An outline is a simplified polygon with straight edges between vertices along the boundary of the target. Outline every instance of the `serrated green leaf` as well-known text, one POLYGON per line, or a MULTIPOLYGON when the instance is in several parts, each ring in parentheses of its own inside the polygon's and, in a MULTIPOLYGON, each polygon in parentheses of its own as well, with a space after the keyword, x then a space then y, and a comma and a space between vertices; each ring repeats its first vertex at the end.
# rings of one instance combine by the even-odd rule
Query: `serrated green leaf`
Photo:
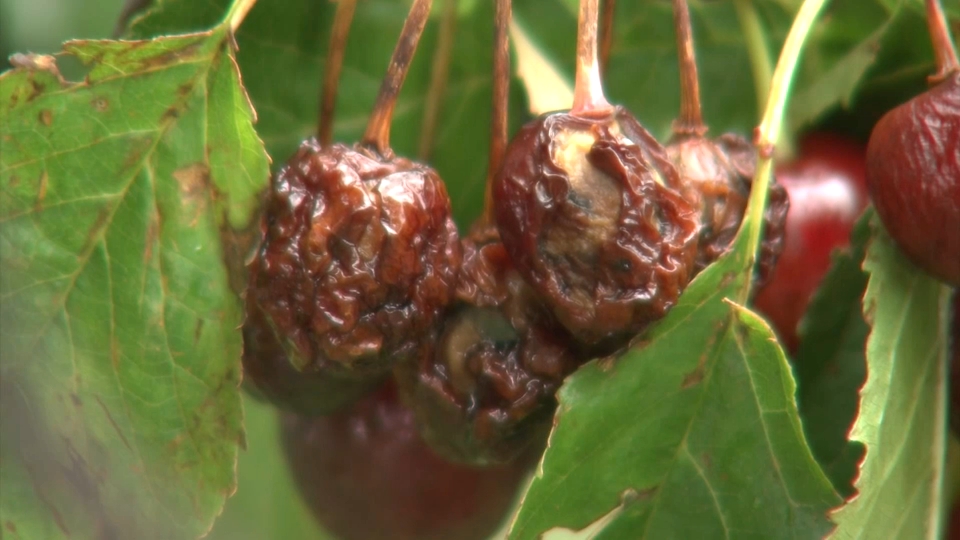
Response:
POLYGON ((834 514, 838 526, 831 538, 844 539, 902 538, 935 539, 940 537, 947 422, 946 417, 947 362, 946 357, 947 307, 950 289, 924 273, 908 262, 884 231, 877 218, 873 218, 873 237, 864 262, 864 269, 870 276, 863 304, 864 316, 871 326, 867 347, 867 380, 861 394, 860 413, 849 437, 867 446, 856 484, 858 496, 834 514))
POLYGON ((728 302, 744 288, 745 242, 740 241, 736 250, 707 269, 686 290, 677 306, 653 329, 643 345, 620 358, 588 364, 567 381, 559 395, 560 405, 548 448, 512 528, 510 539, 528 539, 557 527, 580 530, 622 504, 623 508, 596 538, 784 538, 810 538, 823 535, 832 528, 826 513, 841 501, 806 447, 794 398, 795 389, 790 370, 771 330, 755 315, 728 302))
POLYGON ((853 228, 849 249, 835 253, 832 265, 811 301, 800 327, 800 346, 794 361, 798 387, 798 402, 806 436, 813 453, 838 492, 846 498, 854 494, 853 483, 863 451, 862 444, 848 441, 848 433, 857 415, 860 391, 866 376, 865 344, 869 329, 862 316, 861 301, 868 277, 861 268, 870 234, 869 221, 873 213, 868 210, 853 228))
POLYGON ((238 491, 227 503, 223 513, 207 538, 212 540, 260 539, 267 540, 333 540, 334 537, 321 530, 301 498, 292 478, 280 444, 280 435, 277 409, 247 396, 244 400, 244 421, 248 444, 247 448, 241 452, 238 465, 238 491))
MULTIPOLYGON (((391 145, 400 156, 425 158, 444 178, 453 204, 455 217, 461 228, 468 226, 481 211, 487 167, 491 95, 493 2, 462 3, 458 10, 450 71, 439 112, 436 136, 430 156, 418 156, 426 97, 430 82, 434 52, 437 47, 442 2, 436 2, 434 15, 425 30, 397 104, 391 134, 391 145)), ((277 168, 282 164, 302 141, 316 132, 319 89, 335 3, 315 0, 278 0, 255 5, 237 34, 238 60, 245 83, 259 116, 258 129, 277 168)), ((362 134, 408 9, 408 2, 397 0, 366 0, 358 4, 344 58, 334 129, 335 141, 356 142, 362 134)), ((132 35, 140 38, 203 27, 223 15, 227 1, 160 0, 154 9, 133 24, 132 35)), ((526 119, 522 88, 514 81, 511 94, 511 133, 526 119)))
POLYGON ((229 288, 219 239, 222 228, 248 221, 268 175, 268 161, 252 127, 252 114, 241 87, 225 27, 210 32, 144 42, 78 41, 66 43, 63 54, 81 59, 90 69, 83 83, 64 82, 53 69, 19 68, 0 76, 0 251, 3 255, 0 276, 0 369, 7 396, 20 396, 23 407, 4 407, 0 508, 6 532, 14 538, 192 538, 207 531, 235 486, 235 462, 242 433, 239 389, 240 303, 229 288))

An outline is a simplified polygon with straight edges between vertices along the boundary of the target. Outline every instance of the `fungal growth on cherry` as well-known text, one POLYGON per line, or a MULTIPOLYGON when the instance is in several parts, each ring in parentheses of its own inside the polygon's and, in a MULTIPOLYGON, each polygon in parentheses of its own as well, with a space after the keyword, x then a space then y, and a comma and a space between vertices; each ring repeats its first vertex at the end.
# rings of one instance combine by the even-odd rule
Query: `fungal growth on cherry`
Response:
POLYGON ((578 342, 607 354, 624 346, 632 337, 668 312, 693 274, 699 228, 697 202, 687 198, 677 171, 661 145, 624 107, 609 105, 602 91, 597 54, 598 0, 583 0, 580 5, 574 102, 571 111, 544 115, 523 127, 510 143, 492 189, 497 227, 513 265, 539 298, 578 342))
POLYGON ((931 88, 907 102, 887 112, 873 128, 867 148, 867 181, 872 201, 885 228, 899 247, 914 264, 931 275, 953 286, 960 286, 960 156, 960 65, 939 0, 926 0, 928 25, 936 56, 938 71, 930 80, 931 88))
POLYGON ((430 11, 430 0, 414 1, 362 140, 353 147, 338 143, 324 146, 315 139, 306 140, 272 180, 265 201, 261 246, 250 266, 249 294, 297 370, 319 377, 376 379, 385 375, 400 360, 417 356, 426 337, 454 295, 461 254, 446 187, 433 168, 394 155, 389 146, 390 125, 397 97, 430 11))
POLYGON ((419 435, 413 413, 398 397, 394 382, 388 381, 377 389, 342 411, 328 416, 310 417, 286 413, 281 420, 281 440, 290 470, 305 503, 321 526, 343 540, 481 540, 490 536, 504 519, 532 462, 526 457, 508 465, 483 469, 452 463, 435 454, 419 435))
POLYGON ((463 260, 458 278, 457 299, 439 330, 437 346, 412 363, 401 363, 395 372, 402 395, 416 414, 424 439, 439 453, 453 461, 483 466, 511 461, 530 448, 538 448, 546 434, 554 404, 553 395, 561 380, 576 367, 564 332, 513 267, 494 226, 491 197, 491 176, 500 168, 507 141, 507 115, 510 72, 508 35, 511 1, 497 0, 495 16, 490 154, 484 212, 462 240, 463 260))
MULTIPOLYGON (((673 135, 665 149, 677 168, 690 197, 698 201, 701 227, 695 271, 700 271, 717 259, 729 249, 743 220, 756 167, 756 148, 739 135, 729 133, 712 140, 705 137, 708 130, 702 119, 699 82, 688 6, 686 0, 673 0, 674 16, 680 72, 681 108, 679 117, 674 123, 673 135)), ((775 180, 770 186, 769 202, 764 215, 765 232, 759 256, 757 275, 760 286, 766 280, 776 263, 782 249, 786 216, 789 203, 786 192, 775 180)))

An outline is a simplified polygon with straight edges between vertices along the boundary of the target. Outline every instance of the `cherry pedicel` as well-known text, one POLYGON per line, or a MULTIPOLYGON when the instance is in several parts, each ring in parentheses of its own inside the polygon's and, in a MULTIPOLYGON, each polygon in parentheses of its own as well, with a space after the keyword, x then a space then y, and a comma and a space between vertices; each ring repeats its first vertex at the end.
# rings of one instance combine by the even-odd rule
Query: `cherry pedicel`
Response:
MULTIPOLYGON (((725 134, 714 140, 704 138, 708 130, 702 119, 698 75, 688 7, 685 0, 673 0, 681 83, 681 109, 679 118, 674 122, 674 134, 666 148, 668 155, 677 168, 690 197, 698 201, 701 214, 701 227, 695 271, 700 272, 729 249, 743 220, 756 168, 756 148, 737 134, 725 134)), ((784 224, 789 203, 784 188, 775 181, 770 184, 769 201, 764 217, 765 225, 758 265, 758 285, 766 280, 776 263, 783 245, 784 224)))
POLYGON ((795 352, 798 346, 797 326, 806 310, 811 298, 831 264, 832 253, 849 245, 851 230, 868 203, 865 182, 865 150, 862 145, 838 135, 815 133, 801 139, 798 158, 793 161, 777 165, 775 175, 789 195, 790 205, 786 218, 784 247, 778 263, 769 280, 758 292, 754 301, 756 307, 772 323, 786 348, 795 352))
POLYGON ((282 442, 291 471, 305 502, 321 525, 342 540, 479 540, 489 537, 505 518, 530 465, 530 459, 507 466, 480 469, 452 463, 436 455, 419 436, 413 412, 399 400, 394 384, 390 381, 348 408, 331 416, 311 417, 287 414, 282 417, 282 442))
POLYGON ((609 105, 602 93, 596 47, 597 0, 583 0, 580 5, 577 72, 573 107, 569 112, 544 115, 523 127, 510 143, 492 189, 497 226, 505 247, 516 269, 560 322, 580 342, 613 352, 651 323, 663 317, 674 304, 692 275, 699 226, 696 208, 681 192, 681 180, 661 145, 622 107, 609 105))
POLYGON ((933 87, 885 114, 872 130, 867 150, 867 179, 871 198, 886 229, 899 247, 918 267, 949 284, 960 287, 960 156, 960 69, 942 10, 937 0, 926 0, 928 21, 937 57, 938 72, 932 79, 933 87))
POLYGON ((446 187, 433 169, 394 155, 388 144, 391 119, 398 94, 429 13, 430 1, 418 0, 413 3, 362 141, 351 147, 339 143, 325 146, 313 139, 307 140, 272 180, 265 205, 260 249, 250 266, 250 295, 297 369, 318 376, 376 379, 387 373, 396 362, 417 356, 424 340, 453 297, 461 254, 446 187))
POLYGON ((507 142, 507 115, 510 72, 508 35, 510 0, 496 0, 491 146, 485 210, 463 241, 463 261, 458 279, 457 301, 443 322, 435 349, 425 352, 417 362, 402 363, 394 370, 404 400, 414 410, 424 438, 439 454, 453 461, 482 466, 513 461, 525 451, 538 453, 548 430, 556 388, 575 367, 569 336, 557 323, 514 268, 493 224, 490 177, 500 166, 507 142))

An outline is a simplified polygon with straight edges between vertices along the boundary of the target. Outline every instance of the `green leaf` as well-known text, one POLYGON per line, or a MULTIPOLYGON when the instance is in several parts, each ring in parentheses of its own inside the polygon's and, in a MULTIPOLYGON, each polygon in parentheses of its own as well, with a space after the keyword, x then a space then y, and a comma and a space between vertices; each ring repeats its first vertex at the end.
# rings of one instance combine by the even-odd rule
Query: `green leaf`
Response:
POLYGON ((227 503, 223 513, 207 538, 211 540, 261 539, 318 540, 334 539, 319 528, 299 494, 290 473, 280 443, 278 416, 275 408, 248 397, 244 399, 245 423, 248 445, 245 451, 241 452, 238 465, 238 491, 227 503))
POLYGON ((848 433, 857 415, 860 391, 866 376, 865 344, 869 330, 861 311, 861 302, 868 278, 861 268, 870 234, 869 221, 873 213, 869 210, 860 219, 852 231, 850 248, 835 253, 832 266, 811 301, 800 327, 800 347, 794 360, 798 389, 798 402, 806 436, 813 453, 838 492, 846 498, 854 494, 853 483, 863 451, 862 444, 848 441, 848 433))
POLYGON ((946 417, 947 363, 946 355, 947 311, 950 289, 922 272, 907 261, 874 217, 872 238, 863 267, 870 276, 863 306, 864 316, 872 328, 867 345, 867 381, 862 392, 859 415, 850 436, 867 447, 856 485, 859 495, 834 514, 838 527, 831 538, 940 538, 947 422, 946 417))
POLYGON ((239 383, 241 305, 228 286, 220 239, 221 231, 248 223, 268 174, 268 160, 252 127, 253 114, 243 92, 225 26, 210 32, 144 42, 68 41, 63 54, 79 59, 90 69, 83 83, 62 81, 49 57, 37 57, 0 77, 0 249, 3 255, 0 276, 0 370, 6 399, 21 400, 25 407, 5 407, 0 468, 2 521, 12 538, 192 538, 205 533, 235 487, 235 463, 242 434, 239 383))
MULTIPOLYGON (((450 70, 440 107, 432 151, 427 155, 419 155, 421 133, 443 2, 436 2, 434 14, 425 31, 396 106, 390 142, 397 154, 428 161, 446 182, 458 224, 464 230, 482 209, 490 131, 493 2, 461 2, 458 8, 450 70)), ((310 0, 278 0, 256 4, 237 34, 238 60, 247 90, 259 115, 258 129, 277 168, 292 154, 301 141, 316 132, 319 89, 334 8, 333 2, 310 0)), ((334 139, 348 143, 357 141, 362 134, 408 10, 408 2, 396 0, 366 0, 358 4, 345 54, 334 128, 334 139)), ((227 1, 164 0, 133 25, 131 35, 140 38, 201 28, 222 17, 227 1)), ((511 133, 526 119, 522 88, 514 80, 511 96, 511 133)))
POLYGON ((554 431, 537 475, 525 497, 511 531, 511 539, 535 538, 541 533, 558 527, 579 530, 621 506, 597 538, 782 538, 786 530, 792 538, 821 537, 831 529, 826 512, 841 501, 806 447, 794 399, 794 385, 787 362, 771 331, 756 315, 727 301, 743 291, 746 242, 740 240, 735 251, 708 268, 686 289, 678 305, 647 336, 643 345, 618 359, 594 362, 579 370, 561 389, 554 431))

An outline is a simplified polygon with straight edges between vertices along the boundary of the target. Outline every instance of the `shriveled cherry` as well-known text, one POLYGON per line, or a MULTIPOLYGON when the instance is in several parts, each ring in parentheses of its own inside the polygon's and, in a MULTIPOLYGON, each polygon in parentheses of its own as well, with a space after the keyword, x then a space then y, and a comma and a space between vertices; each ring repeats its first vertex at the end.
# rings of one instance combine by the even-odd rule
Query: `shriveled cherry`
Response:
POLYGON ((510 143, 492 189, 496 220, 502 241, 516 269, 569 332, 581 342, 616 348, 672 308, 692 275, 699 225, 695 205, 680 192, 680 177, 661 146, 625 108, 611 106, 602 95, 596 51, 597 0, 581 1, 578 37, 578 55, 574 105, 570 111, 545 115, 524 126, 510 143))
POLYGON ((851 229, 868 202, 865 186, 865 150, 859 143, 835 134, 813 133, 800 140, 798 156, 795 160, 777 165, 774 173, 789 195, 790 205, 786 217, 784 246, 778 263, 767 282, 758 292, 754 301, 756 307, 774 326, 787 350, 795 351, 798 345, 797 327, 813 294, 830 266, 832 253, 849 245, 851 229))
POLYGON ((886 113, 874 127, 867 147, 867 180, 871 198, 886 229, 899 247, 919 268, 951 285, 960 286, 960 160, 960 68, 939 3, 935 0, 927 0, 928 20, 938 58, 939 73, 933 78, 934 87, 886 113))
POLYGON ((462 242, 464 255, 458 279, 457 300, 440 329, 436 349, 426 351, 416 362, 403 362, 394 370, 402 396, 415 413, 423 437, 440 455, 458 462, 480 465, 510 462, 526 451, 536 453, 541 449, 555 405, 553 394, 565 376, 576 367, 571 340, 512 265, 493 222, 490 191, 492 174, 499 169, 507 142, 507 114, 510 75, 508 37, 511 0, 496 0, 490 158, 484 212, 462 242))
MULTIPOLYGON (((315 139, 307 140, 272 180, 264 208, 262 244, 250 268, 249 297, 269 325, 291 364, 305 375, 294 387, 334 396, 338 380, 352 388, 383 378, 397 362, 415 357, 454 295, 461 254, 458 233, 451 217, 450 201, 443 182, 432 168, 394 155, 389 146, 390 125, 397 96, 430 11, 430 0, 414 1, 362 141, 355 145, 321 144, 315 139)), ((268 396, 276 394, 269 386, 289 382, 285 367, 277 374, 250 377, 255 383, 263 382, 268 396)), ((247 363, 254 372, 272 362, 253 362, 249 354, 247 363)), ((292 401, 281 396, 279 402, 292 401)))
POLYGON ((332 415, 312 418, 290 414, 282 417, 282 442, 293 476, 306 503, 322 526, 343 540, 481 540, 493 533, 506 516, 531 463, 525 460, 506 466, 480 469, 452 463, 437 456, 419 436, 413 413, 399 400, 393 383, 389 382, 348 409, 332 415))
MULTIPOLYGON (((698 202, 701 225, 695 271, 700 272, 729 249, 743 220, 756 168, 757 149, 742 137, 729 133, 715 139, 706 138, 707 128, 702 119, 698 74, 688 7, 686 0, 673 0, 680 77, 681 103, 680 115, 674 123, 674 133, 666 148, 668 155, 680 174, 684 188, 692 199, 698 202)), ((762 242, 757 274, 761 284, 766 280, 776 263, 783 245, 784 224, 789 203, 785 190, 774 179, 769 188, 769 202, 765 212, 764 237, 762 242)))

